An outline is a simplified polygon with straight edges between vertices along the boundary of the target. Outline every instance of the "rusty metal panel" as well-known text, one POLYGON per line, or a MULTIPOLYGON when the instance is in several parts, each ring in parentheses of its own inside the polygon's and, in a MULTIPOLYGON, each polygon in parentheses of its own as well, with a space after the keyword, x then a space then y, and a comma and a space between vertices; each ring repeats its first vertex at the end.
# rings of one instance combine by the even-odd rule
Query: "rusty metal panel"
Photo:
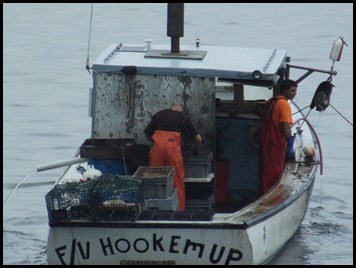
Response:
POLYGON ((169 108, 174 101, 181 102, 185 111, 191 118, 193 122, 205 141, 204 148, 208 149, 213 151, 215 146, 215 94, 214 90, 215 82, 214 78, 185 77, 167 76, 141 75, 132 75, 101 73, 97 73, 95 79, 95 87, 93 93, 93 121, 92 138, 130 138, 135 139, 137 143, 144 144, 149 144, 143 133, 144 129, 152 118, 153 114, 162 109, 169 108))

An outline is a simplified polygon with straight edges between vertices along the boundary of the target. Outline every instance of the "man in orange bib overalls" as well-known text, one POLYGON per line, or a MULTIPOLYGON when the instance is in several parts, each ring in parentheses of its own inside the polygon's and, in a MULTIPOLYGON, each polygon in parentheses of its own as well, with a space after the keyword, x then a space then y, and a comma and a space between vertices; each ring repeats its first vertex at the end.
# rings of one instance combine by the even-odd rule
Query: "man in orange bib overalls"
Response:
POLYGON ((293 99, 297 93, 298 84, 294 81, 286 78, 282 83, 280 87, 280 94, 268 100, 264 109, 262 116, 262 122, 260 134, 260 176, 261 194, 265 194, 268 190, 274 186, 279 179, 284 167, 285 160, 293 160, 295 152, 293 147, 294 143, 294 137, 291 130, 293 124, 291 108, 287 100, 293 100, 293 99))
POLYGON ((181 132, 187 132, 188 137, 194 137, 194 142, 193 155, 198 156, 201 145, 202 139, 200 135, 194 127, 190 119, 184 114, 182 105, 177 103, 173 103, 170 109, 165 109, 157 112, 152 118, 150 122, 145 129, 144 132, 147 138, 153 141, 153 145, 150 151, 150 161, 149 165, 153 167, 166 166, 174 166, 174 188, 177 188, 179 203, 179 211, 185 211, 185 200, 184 169, 184 165, 181 147, 181 132))

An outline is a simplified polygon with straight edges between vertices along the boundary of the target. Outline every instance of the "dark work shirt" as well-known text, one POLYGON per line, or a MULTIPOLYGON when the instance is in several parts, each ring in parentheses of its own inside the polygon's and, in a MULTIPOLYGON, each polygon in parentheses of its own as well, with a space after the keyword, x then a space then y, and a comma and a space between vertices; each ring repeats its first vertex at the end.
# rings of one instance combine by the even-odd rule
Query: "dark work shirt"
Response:
POLYGON ((165 109, 156 113, 152 118, 150 122, 145 129, 144 133, 149 136, 152 136, 156 130, 170 131, 181 132, 185 132, 192 140, 198 133, 194 127, 191 121, 184 113, 176 111, 169 109, 165 109))

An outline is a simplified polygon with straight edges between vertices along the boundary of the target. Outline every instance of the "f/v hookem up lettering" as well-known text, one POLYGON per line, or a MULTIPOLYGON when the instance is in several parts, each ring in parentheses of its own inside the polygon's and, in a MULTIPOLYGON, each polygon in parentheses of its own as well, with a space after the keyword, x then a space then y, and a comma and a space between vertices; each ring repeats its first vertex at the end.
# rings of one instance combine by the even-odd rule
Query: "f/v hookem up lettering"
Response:
MULTIPOLYGON (((103 258, 112 256, 123 255, 118 258, 122 262, 126 253, 134 251, 136 253, 141 254, 159 252, 167 252, 173 255, 182 255, 182 258, 199 258, 197 259, 207 258, 211 264, 222 264, 227 265, 236 264, 243 258, 243 253, 239 250, 233 248, 227 249, 226 247, 215 244, 209 245, 192 241, 189 239, 182 241, 180 236, 173 236, 166 238, 153 233, 151 242, 150 240, 143 238, 138 238, 132 241, 131 241, 126 238, 120 238, 113 241, 110 237, 106 238, 100 238, 99 240, 100 248, 91 248, 91 244, 90 241, 82 242, 73 239, 69 249, 70 249, 70 254, 68 255, 67 245, 62 246, 55 249, 57 255, 62 265, 70 264, 71 265, 75 264, 75 260, 79 261, 82 260, 86 262, 91 258, 90 254, 91 250, 96 252, 101 251, 103 254, 103 258), (165 239, 169 239, 169 246, 165 248, 162 243, 165 239), (178 250, 182 244, 184 245, 183 250, 178 250)), ((129 261, 124 261, 126 264, 137 263, 138 260, 131 260, 129 261)), ((175 261, 166 261, 171 263, 175 261)), ((105 263, 104 258, 102 263, 105 263)))

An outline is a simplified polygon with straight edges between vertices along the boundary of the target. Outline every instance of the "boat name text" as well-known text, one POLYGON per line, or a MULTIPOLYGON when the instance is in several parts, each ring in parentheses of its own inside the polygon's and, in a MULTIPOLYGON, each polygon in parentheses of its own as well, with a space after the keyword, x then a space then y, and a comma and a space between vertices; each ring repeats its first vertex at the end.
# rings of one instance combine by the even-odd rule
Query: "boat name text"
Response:
MULTIPOLYGON (((209 255, 208 259, 211 264, 222 264, 226 265, 233 264, 242 259, 243 255, 241 251, 234 248, 227 249, 225 246, 220 246, 214 243, 211 248, 203 243, 198 243, 188 239, 182 240, 181 236, 177 236, 173 235, 169 238, 165 238, 154 233, 151 240, 144 238, 138 238, 131 241, 126 238, 119 238, 113 241, 110 237, 98 239, 103 256, 113 256, 119 254, 135 253, 142 254, 156 252, 167 252, 171 254, 182 254, 187 256, 199 258, 200 259, 209 255), (166 247, 163 244, 164 239, 167 239, 169 243, 166 247)), ((91 243, 90 241, 82 242, 72 239, 71 246, 65 245, 55 248, 56 253, 62 265, 68 264, 73 265, 76 259, 89 260, 90 258, 90 249, 91 243), (70 256, 68 258, 66 253, 69 248, 70 252, 70 256), (76 256, 77 253, 80 256, 76 256)), ((127 261, 128 262, 137 262, 138 261, 127 261)), ((94 250, 98 252, 99 248, 94 250)))

